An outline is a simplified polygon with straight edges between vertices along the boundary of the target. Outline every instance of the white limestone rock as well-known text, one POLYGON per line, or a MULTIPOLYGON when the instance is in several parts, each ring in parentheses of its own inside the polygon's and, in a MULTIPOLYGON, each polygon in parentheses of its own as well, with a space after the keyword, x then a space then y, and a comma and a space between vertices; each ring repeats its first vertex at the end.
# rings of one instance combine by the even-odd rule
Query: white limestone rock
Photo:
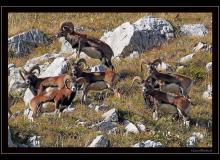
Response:
POLYGON ((101 40, 108 44, 112 49, 114 53, 114 57, 121 56, 125 58, 126 57, 133 53, 134 55, 130 57, 137 57, 137 53, 141 53, 148 50, 161 45, 163 43, 164 43, 170 39, 174 38, 174 30, 171 24, 167 21, 163 19, 146 16, 136 21, 135 23, 131 24, 130 22, 126 22, 122 24, 116 28, 104 34, 101 38, 101 40))
POLYGON ((192 36, 203 36, 207 34, 208 33, 208 29, 204 26, 206 25, 200 24, 186 24, 182 26, 181 27, 180 29, 181 35, 192 36))
POLYGON ((125 133, 125 134, 132 133, 136 134, 140 132, 139 131, 138 129, 134 124, 127 120, 126 119, 123 123, 125 127, 126 132, 125 133))
POLYGON ((188 55, 183 57, 179 59, 179 62, 182 63, 186 63, 192 60, 194 55, 195 54, 190 54, 188 55))
POLYGON ((88 147, 109 147, 110 143, 111 142, 102 135, 100 135, 96 137, 88 147))
POLYGON ((110 110, 109 111, 104 113, 104 114, 101 116, 106 118, 104 119, 105 121, 118 122, 118 113, 117 109, 114 108, 110 110))
POLYGON ((159 142, 155 142, 151 140, 146 140, 148 141, 142 141, 131 146, 131 147, 146 148, 154 148, 163 147, 163 145, 159 142))
POLYGON ((11 54, 16 57, 20 57, 24 56, 28 54, 32 51, 32 49, 37 47, 37 46, 41 44, 45 44, 48 43, 47 39, 45 34, 38 29, 31 29, 31 30, 19 34, 9 38, 8 41, 8 49, 10 53, 11 54))
POLYGON ((211 72, 212 70, 212 62, 210 62, 206 64, 206 68, 207 72, 211 72))

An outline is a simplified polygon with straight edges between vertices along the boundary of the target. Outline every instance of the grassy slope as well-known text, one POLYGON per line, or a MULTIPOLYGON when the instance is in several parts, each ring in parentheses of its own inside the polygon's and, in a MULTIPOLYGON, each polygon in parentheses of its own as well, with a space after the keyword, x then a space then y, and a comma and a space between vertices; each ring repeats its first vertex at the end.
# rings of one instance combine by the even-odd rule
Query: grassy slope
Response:
MULTIPOLYGON (((173 65, 178 58, 191 53, 194 44, 200 41, 210 43, 212 42, 211 22, 211 14, 207 13, 180 13, 178 19, 174 19, 178 13, 59 13, 47 13, 31 13, 27 14, 21 13, 11 13, 9 16, 9 37, 18 33, 28 30, 33 27, 38 28, 48 34, 57 33, 60 23, 67 20, 72 21, 75 25, 96 30, 93 32, 88 32, 87 34, 100 38, 106 30, 108 31, 127 21, 134 22, 143 16, 150 15, 157 17, 164 18, 171 22, 177 29, 181 24, 194 23, 203 23, 208 27, 209 33, 203 37, 177 37, 176 39, 165 44, 159 48, 153 49, 142 54, 140 58, 145 58, 151 60, 165 55, 165 61, 173 65), (171 56, 173 54, 176 56, 171 56)), ((152 120, 152 113, 143 107, 143 99, 137 86, 131 93, 126 93, 122 99, 118 99, 112 96, 105 99, 103 103, 107 104, 120 110, 125 112, 124 118, 134 122, 142 122, 150 130, 136 135, 131 134, 127 136, 123 135, 124 128, 121 124, 117 124, 119 129, 117 135, 106 135, 110 140, 113 147, 126 147, 136 143, 141 140, 152 140, 159 141, 163 144, 170 147, 180 147, 185 146, 187 138, 194 132, 200 132, 204 134, 204 138, 197 146, 202 147, 211 146, 212 142, 212 133, 205 128, 193 126, 190 130, 185 128, 182 123, 177 121, 173 122, 169 116, 163 116, 160 120, 156 122, 152 120), (166 136, 167 131, 171 131, 171 136, 166 136)), ((21 116, 14 120, 10 120, 9 124, 18 131, 23 132, 27 134, 31 133, 35 133, 42 136, 42 146, 62 146, 85 147, 101 132, 76 125, 76 120, 80 119, 89 123, 98 121, 102 119, 102 112, 98 113, 89 109, 85 106, 81 105, 77 102, 75 111, 70 115, 64 115, 60 118, 48 117, 40 117, 38 121, 32 124, 21 116)), ((198 74, 201 78, 194 85, 190 93, 191 100, 197 104, 191 108, 189 113, 192 118, 197 120, 206 122, 212 119, 212 104, 202 99, 201 96, 206 87, 206 79, 204 75, 205 68, 205 64, 212 60, 211 56, 198 53, 195 59, 190 63, 190 67, 180 73, 195 78, 198 74)), ((131 61, 113 62, 118 72, 124 71, 128 73, 129 77, 119 83, 118 86, 125 88, 129 86, 134 75, 147 76, 140 72, 139 63, 139 59, 135 59, 131 61)), ((61 44, 57 41, 49 46, 44 46, 36 48, 30 55, 21 59, 9 58, 9 63, 13 63, 19 66, 24 65, 28 59, 50 52, 58 52, 61 44)), ((12 111, 15 112, 24 108, 24 104, 21 98, 12 108, 12 111)), ((90 60, 88 63, 92 65, 100 62, 90 60)))

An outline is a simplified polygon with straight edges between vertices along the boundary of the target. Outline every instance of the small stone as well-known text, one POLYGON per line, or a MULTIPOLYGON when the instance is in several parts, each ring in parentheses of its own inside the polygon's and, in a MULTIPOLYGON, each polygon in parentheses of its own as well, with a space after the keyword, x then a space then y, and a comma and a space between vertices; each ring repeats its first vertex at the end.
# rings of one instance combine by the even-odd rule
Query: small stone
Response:
POLYGON ((193 59, 194 54, 190 54, 184 57, 180 58, 179 62, 181 63, 185 63, 188 62, 193 59))
POLYGON ((207 45, 209 44, 202 42, 200 42, 196 44, 193 49, 193 52, 204 51, 209 52, 207 51, 211 51, 211 47, 212 49, 211 45, 207 45))
POLYGON ((96 137, 88 147, 109 147, 110 143, 109 140, 108 140, 102 135, 100 135, 96 137))
POLYGON ((34 135, 34 136, 29 137, 27 141, 28 146, 31 147, 40 147, 40 137, 42 136, 38 136, 34 135))
POLYGON ((136 134, 140 132, 139 131, 138 129, 134 124, 127 120, 126 119, 123 123, 125 126, 125 130, 126 130, 125 134, 132 133, 136 134))
POLYGON ((207 72, 211 72, 212 70, 212 62, 210 62, 206 64, 206 68, 207 72))
POLYGON ((143 124, 139 122, 138 121, 137 126, 141 132, 142 131, 145 132, 146 130, 145 124, 144 126, 143 124))
POLYGON ((105 117, 105 121, 108 121, 109 120, 113 122, 117 122, 118 120, 118 116, 117 109, 114 108, 110 110, 109 111, 104 113, 102 116, 103 117, 105 117))
POLYGON ((149 140, 145 141, 146 142, 143 141, 131 146, 132 147, 144 148, 144 147, 148 148, 153 147, 151 148, 162 147, 164 146, 159 142, 156 142, 149 140))

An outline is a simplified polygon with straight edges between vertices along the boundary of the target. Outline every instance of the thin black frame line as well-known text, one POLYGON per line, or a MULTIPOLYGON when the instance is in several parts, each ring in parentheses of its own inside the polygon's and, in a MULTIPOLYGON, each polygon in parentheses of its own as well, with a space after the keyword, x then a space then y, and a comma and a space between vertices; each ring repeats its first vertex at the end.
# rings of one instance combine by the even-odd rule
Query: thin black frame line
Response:
POLYGON ((52 7, 57 8, 64 7, 68 8, 72 7, 76 8, 80 8, 84 7, 89 8, 104 8, 102 7, 109 8, 117 7, 120 8, 135 8, 139 7, 144 8, 159 8, 157 7, 162 8, 168 7, 172 8, 181 7, 190 8, 194 7, 192 8, 205 8, 209 9, 207 7, 215 8, 218 7, 219 9, 219 6, 215 6, 213 5, 211 6, 2 6, 0 7, 15 8, 20 8, 25 7, 34 8, 38 7, 43 8, 52 7))
MULTIPOLYGON (((3 60, 2 56, 3 50, 2 52, 2 47, 1 48, 1 89, 2 87, 2 58, 3 60)), ((2 114, 2 107, 1 108, 1 134, 2 132, 3 133, 2 128, 3 124, 2 126, 3 123, 2 114)), ((1 90, 1 106, 4 106, 2 104, 3 99, 2 101, 2 88, 1 90)), ((3 24, 2 21, 2 5, 1 7, 1 24, 2 24, 3 24)), ((3 36, 2 36, 1 37, 1 47, 2 45, 2 42, 3 36)), ((2 150, 3 146, 2 148, 2 142, 1 145, 1 152, 2 154, 2 150)), ((1 35, 2 35, 2 29, 2 25, 1 25, 1 35)), ((2 134, 1 135, 1 143, 2 141, 2 134)))

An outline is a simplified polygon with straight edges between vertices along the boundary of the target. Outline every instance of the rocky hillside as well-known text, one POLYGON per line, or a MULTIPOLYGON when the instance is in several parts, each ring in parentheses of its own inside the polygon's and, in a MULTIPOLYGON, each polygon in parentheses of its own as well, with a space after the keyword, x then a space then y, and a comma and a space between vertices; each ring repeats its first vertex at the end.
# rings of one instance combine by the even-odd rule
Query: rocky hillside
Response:
MULTIPOLYGON (((51 14, 31 13, 27 14, 21 13, 11 13, 9 16, 9 27, 8 50, 9 59, 8 64, 8 85, 9 94, 12 95, 13 101, 11 108, 13 115, 9 120, 9 126, 8 145, 19 147, 195 147, 212 147, 212 82, 212 19, 211 14, 203 13, 110 13, 61 13, 51 14), (69 59, 73 63, 76 58, 76 50, 71 48, 71 45, 63 38, 52 42, 50 37, 58 31, 60 22, 66 21, 67 19, 76 25, 76 30, 81 33, 90 35, 100 39, 108 44, 114 52, 114 56, 112 61, 117 73, 121 74, 121 78, 117 85, 122 94, 122 98, 116 98, 110 91, 96 92, 89 92, 89 103, 85 105, 80 104, 81 91, 79 91, 72 105, 64 110, 60 116, 54 115, 53 110, 49 108, 34 122, 30 121, 32 111, 30 111, 28 104, 33 95, 19 74, 19 68, 23 67, 26 71, 36 64, 39 64, 41 71, 39 77, 53 76, 70 73, 69 59), (192 104, 188 114, 192 120, 190 126, 186 126, 181 119, 175 120, 172 115, 162 115, 158 120, 154 121, 152 111, 148 108, 144 107, 144 102, 140 87, 137 83, 132 90, 128 90, 134 76, 140 76, 145 79, 148 74, 147 70, 141 71, 140 66, 141 59, 152 61, 157 58, 163 59, 162 68, 169 66, 173 69, 173 73, 177 73, 182 74, 193 79, 194 83, 189 94, 192 104)), ((100 64, 100 61, 87 57, 83 52, 80 56, 86 58, 87 62, 90 67, 100 64)))

